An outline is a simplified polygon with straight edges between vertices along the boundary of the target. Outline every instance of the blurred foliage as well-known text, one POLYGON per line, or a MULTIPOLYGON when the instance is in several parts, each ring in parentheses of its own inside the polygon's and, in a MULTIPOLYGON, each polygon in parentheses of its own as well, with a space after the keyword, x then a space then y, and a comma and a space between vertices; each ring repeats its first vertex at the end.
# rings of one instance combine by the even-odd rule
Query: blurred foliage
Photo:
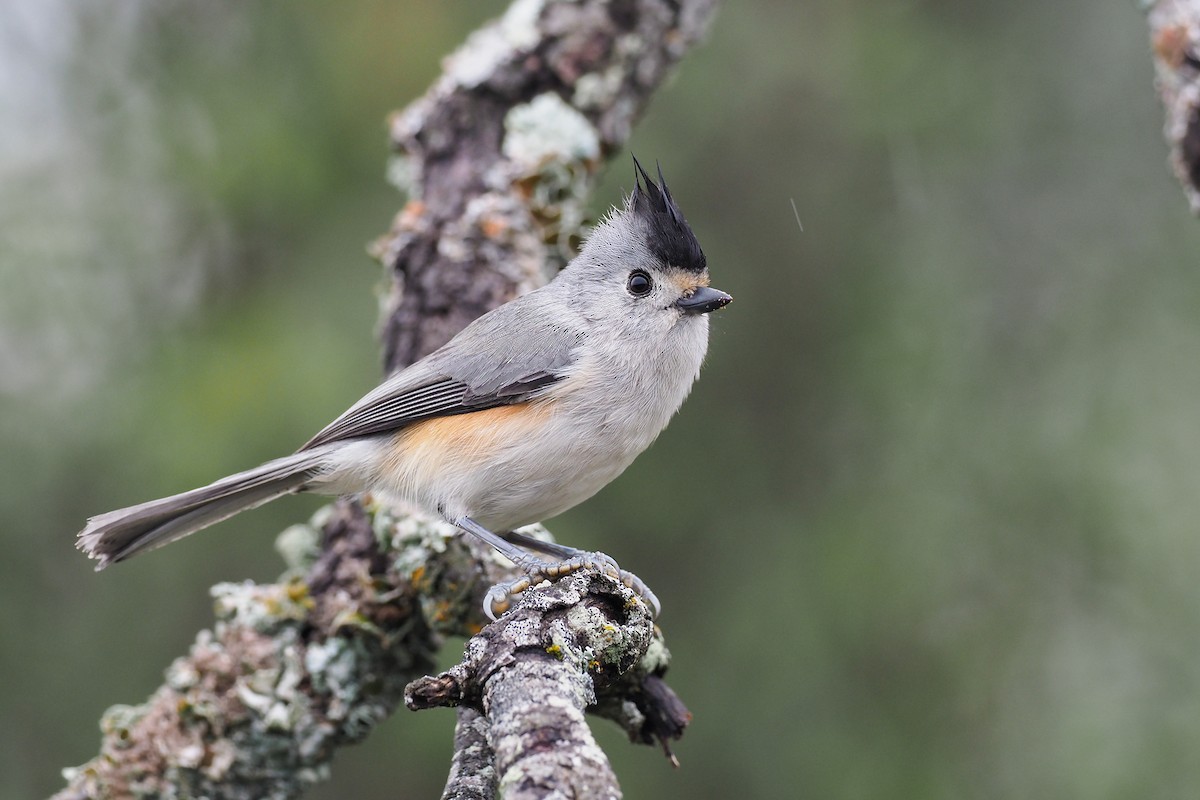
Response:
MULTIPOLYGON (((654 749, 629 747, 611 727, 595 725, 630 796, 886 798, 1185 797, 1200 783, 1200 530, 1200 428, 1195 421, 1200 385, 1200 231, 1166 167, 1144 23, 1133 3, 760 0, 726 5, 710 37, 651 106, 630 148, 662 165, 708 253, 715 283, 737 301, 715 318, 709 366, 677 422, 616 484, 550 526, 564 542, 605 549, 656 587, 676 665, 670 679, 696 714, 673 772, 654 749)), ((0 348, 1 509, 7 553, 0 565, 0 797, 39 797, 59 787, 58 769, 94 755, 103 708, 142 699, 210 617, 206 587, 219 580, 272 579, 281 568, 272 537, 321 501, 286 500, 99 576, 70 546, 85 516, 196 485, 293 448, 377 380, 375 267, 363 252, 403 201, 386 186, 384 117, 425 90, 445 53, 499 7, 485 2, 232 3, 12 0, 0 38, 0 348)), ((452 713, 400 711, 364 745, 344 751, 320 797, 430 797, 439 790, 449 760, 452 713)), ((598 213, 632 182, 620 158, 594 198, 598 213)))

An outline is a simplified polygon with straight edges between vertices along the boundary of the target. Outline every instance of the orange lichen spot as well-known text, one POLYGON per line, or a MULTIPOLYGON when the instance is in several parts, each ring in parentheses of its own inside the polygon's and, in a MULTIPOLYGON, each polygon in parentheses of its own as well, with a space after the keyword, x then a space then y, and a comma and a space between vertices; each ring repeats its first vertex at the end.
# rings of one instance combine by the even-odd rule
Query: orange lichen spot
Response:
POLYGON ((536 174, 526 176, 515 181, 513 185, 521 198, 526 201, 530 200, 534 195, 540 176, 536 174))
POLYGON ((422 201, 418 199, 412 199, 398 212, 395 222, 395 227, 402 229, 410 229, 415 228, 417 222, 424 214, 426 210, 426 204, 422 201))
POLYGON ((433 581, 433 575, 427 570, 426 566, 422 565, 415 568, 410 575, 410 583, 415 590, 425 593, 432 589, 433 581))
POLYGON ((1158 32, 1153 41, 1153 47, 1155 54, 1173 70, 1177 69, 1183 64, 1188 52, 1190 42, 1186 25, 1172 25, 1165 27, 1158 32))
POLYGON ((508 230, 509 226, 503 218, 495 216, 489 216, 481 220, 480 227, 484 235, 491 239, 497 239, 508 230))

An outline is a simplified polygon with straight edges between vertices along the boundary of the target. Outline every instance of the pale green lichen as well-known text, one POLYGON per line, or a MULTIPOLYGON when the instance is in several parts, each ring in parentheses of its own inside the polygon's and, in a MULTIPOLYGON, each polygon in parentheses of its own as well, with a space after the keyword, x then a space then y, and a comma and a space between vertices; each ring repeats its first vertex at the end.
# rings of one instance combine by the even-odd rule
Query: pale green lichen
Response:
POLYGON ((101 718, 100 725, 102 732, 107 735, 114 735, 122 739, 127 737, 130 730, 143 718, 147 711, 147 706, 143 705, 136 706, 123 704, 117 704, 106 709, 101 718))
POLYGON ((394 154, 388 160, 386 168, 386 181, 402 193, 410 198, 419 196, 419 186, 415 179, 415 175, 411 158, 402 154, 394 154))
POLYGON ((640 648, 640 642, 631 640, 622 629, 612 624, 608 617, 593 607, 580 604, 568 609, 567 620, 572 630, 576 631, 582 646, 580 659, 587 669, 593 671, 602 665, 617 665, 627 663, 626 653, 632 648, 640 648))
POLYGON ((363 677, 374 675, 376 671, 367 667, 378 662, 378 657, 374 646, 367 641, 356 637, 336 637, 310 646, 305 654, 304 662, 314 690, 327 698, 327 704, 324 713, 326 719, 338 723, 341 735, 352 741, 362 738, 391 712, 394 697, 398 697, 405 681, 402 675, 390 674, 384 677, 384 681, 395 683, 396 694, 390 692, 380 693, 377 685, 363 677))
POLYGON ((601 72, 589 73, 580 77, 576 83, 572 97, 572 102, 576 107, 588 109, 604 109, 612 105, 619 93, 628 72, 623 64, 618 63, 601 72))
POLYGON ((458 534, 458 530, 450 524, 417 512, 408 513, 396 512, 386 508, 380 508, 374 513, 373 524, 377 535, 385 548, 393 552, 396 569, 402 574, 411 575, 416 569, 427 566, 434 556, 445 554, 450 540, 458 534))
POLYGON ((200 675, 193 663, 185 658, 177 658, 168 668, 165 675, 167 685, 176 691, 182 693, 198 684, 200 675))
POLYGON ((261 585, 247 581, 242 583, 221 583, 215 585, 209 590, 214 599, 214 612, 219 622, 234 622, 262 633, 273 633, 282 623, 303 621, 312 605, 302 584, 294 583, 261 585))
POLYGON ((295 524, 285 529, 276 537, 275 548, 285 563, 290 572, 299 573, 308 569, 320 554, 321 537, 320 528, 315 526, 315 521, 307 524, 295 524))
POLYGON ((548 162, 597 161, 600 156, 600 143, 598 134, 587 118, 553 92, 545 92, 528 103, 513 107, 505 117, 505 136, 502 147, 505 156, 519 166, 531 172, 538 170, 548 162))
POLYGON ((445 74, 452 81, 466 88, 473 88, 489 78, 494 72, 497 66, 513 56, 516 51, 532 47, 540 41, 538 23, 545 0, 515 0, 499 21, 483 28, 470 35, 466 41, 445 63, 445 74))
POLYGON ((656 630, 646 651, 639 663, 639 670, 646 674, 659 674, 670 665, 671 654, 660 631, 656 630))
POLYGON ((541 263, 553 269, 543 277, 548 278, 574 256, 579 242, 586 234, 586 201, 592 187, 592 179, 601 158, 600 134, 586 117, 553 92, 545 92, 526 104, 514 107, 505 117, 505 134, 502 147, 512 179, 531 195, 526 203, 539 225, 542 240, 555 246, 556 259, 540 259, 541 263))

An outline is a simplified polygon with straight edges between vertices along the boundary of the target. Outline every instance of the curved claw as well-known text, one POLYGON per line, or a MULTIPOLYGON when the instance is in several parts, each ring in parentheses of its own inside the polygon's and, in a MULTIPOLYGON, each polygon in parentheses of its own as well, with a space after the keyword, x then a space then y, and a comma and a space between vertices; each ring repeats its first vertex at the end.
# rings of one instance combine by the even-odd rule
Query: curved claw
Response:
POLYGON ((489 589, 484 598, 483 605, 484 613, 491 621, 495 621, 512 607, 512 596, 507 590, 504 584, 497 584, 489 589))
POLYGON ((657 620, 661 613, 661 604, 654 592, 636 575, 625 570, 620 570, 620 581, 645 603, 650 611, 652 619, 657 620))
POLYGON ((620 582, 636 594, 649 608, 656 619, 662 608, 656 596, 637 576, 622 569, 612 557, 600 552, 589 552, 539 540, 514 530, 502 535, 495 534, 466 515, 451 519, 453 524, 491 546, 515 564, 526 575, 513 581, 496 585, 486 593, 483 610, 492 621, 512 607, 512 598, 544 580, 554 580, 576 572, 586 567, 591 567, 620 582), (557 557, 559 561, 544 561, 527 551, 532 550, 557 557))

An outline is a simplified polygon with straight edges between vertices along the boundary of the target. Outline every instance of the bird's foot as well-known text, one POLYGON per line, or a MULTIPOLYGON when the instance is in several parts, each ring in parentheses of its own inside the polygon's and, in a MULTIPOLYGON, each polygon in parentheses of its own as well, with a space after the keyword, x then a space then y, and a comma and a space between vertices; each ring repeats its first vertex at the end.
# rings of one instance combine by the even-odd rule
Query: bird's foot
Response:
POLYGON ((526 573, 515 580, 500 583, 492 587, 485 596, 483 605, 485 612, 493 621, 511 608, 516 598, 531 587, 546 581, 551 582, 588 568, 595 569, 629 588, 648 608, 653 618, 657 618, 661 610, 661 605, 657 597, 641 579, 631 572, 621 569, 613 558, 603 553, 573 550, 572 554, 558 561, 547 561, 528 555, 518 560, 516 565, 526 573))

